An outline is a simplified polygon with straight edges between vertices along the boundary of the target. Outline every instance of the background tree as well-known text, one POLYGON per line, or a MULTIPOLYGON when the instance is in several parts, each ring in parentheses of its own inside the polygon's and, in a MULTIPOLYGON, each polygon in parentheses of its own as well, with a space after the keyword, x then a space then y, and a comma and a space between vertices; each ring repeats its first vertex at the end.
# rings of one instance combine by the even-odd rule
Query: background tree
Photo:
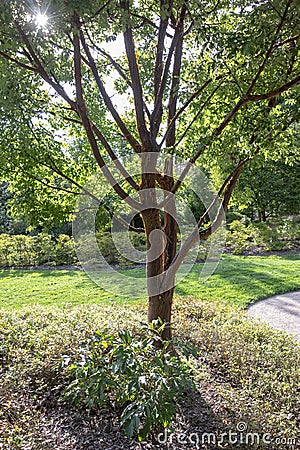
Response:
MULTIPOLYGON (((7 94, 2 98, 1 137, 2 158, 20 180, 35 179, 51 188, 54 180, 61 192, 78 192, 83 180, 91 168, 91 155, 120 199, 136 210, 143 209, 142 216, 149 253, 151 248, 151 233, 163 230, 166 240, 166 247, 161 233, 156 234, 156 247, 161 249, 161 255, 154 260, 147 259, 146 272, 149 295, 148 321, 159 318, 170 323, 175 273, 187 253, 196 242, 207 237, 220 225, 243 166, 258 153, 269 150, 273 142, 292 127, 297 119, 299 92, 296 87, 299 83, 299 7, 295 0, 282 0, 262 2, 233 1, 205 2, 192 1, 170 0, 134 2, 127 0, 99 2, 54 0, 50 3, 2 0, 0 53, 2 78, 1 87, 7 94), (222 203, 211 223, 207 223, 208 210, 200 217, 197 228, 180 248, 176 249, 177 235, 176 210, 173 194, 183 187, 190 166, 201 158, 220 158, 228 172, 219 191, 222 203), (131 176, 122 164, 121 154, 135 152, 141 160, 141 180, 131 176), (189 162, 179 179, 174 179, 172 160, 175 154, 187 157, 189 162), (82 140, 82 152, 68 154, 63 149, 62 141, 69 142, 75 137, 82 140), (127 99, 126 108, 120 109, 120 101, 111 96, 108 75, 114 79, 115 92, 127 99), (159 188, 171 193, 164 198, 164 219, 162 224, 157 197, 159 188), (106 43, 113 40, 125 50, 114 58, 108 51, 106 43), (124 180, 118 184, 106 165, 110 159, 124 180), (170 154, 162 172, 156 170, 160 153, 170 154), (139 192, 139 201, 133 200, 132 191, 139 192), (142 209, 151 200, 153 207, 142 209)), ((170 338, 171 332, 167 326, 164 337, 170 338)))
MULTIPOLYGON (((234 212, 238 212, 247 216, 252 220, 264 221, 279 218, 285 215, 299 214, 300 208, 299 172, 300 168, 299 149, 300 129, 297 123, 285 133, 277 137, 276 142, 272 141, 271 147, 267 148, 245 166, 241 174, 237 188, 236 188, 231 202, 230 211, 234 212)), ((212 181, 217 184, 226 174, 226 164, 217 159, 207 161, 204 168, 208 173, 212 181)), ((234 158, 233 154, 228 157, 234 158)))
POLYGON ((28 226, 25 215, 20 212, 17 218, 12 213, 11 207, 14 200, 14 194, 11 190, 8 182, 4 181, 0 185, 0 233, 19 234, 25 232, 28 226))
POLYGON ((291 166, 281 161, 260 161, 256 160, 251 162, 244 170, 240 180, 233 205, 253 220, 257 220, 265 222, 275 217, 276 218, 286 215, 299 214, 300 208, 300 196, 299 187, 300 167, 299 160, 291 166))

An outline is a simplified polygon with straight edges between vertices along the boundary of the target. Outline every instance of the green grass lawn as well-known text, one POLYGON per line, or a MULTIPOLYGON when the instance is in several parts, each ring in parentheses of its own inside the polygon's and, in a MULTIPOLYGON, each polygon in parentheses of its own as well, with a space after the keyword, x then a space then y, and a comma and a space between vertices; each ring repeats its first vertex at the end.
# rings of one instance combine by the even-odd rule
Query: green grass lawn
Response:
MULTIPOLYGON (((300 255, 276 256, 259 257, 255 256, 229 256, 225 255, 214 274, 205 282, 199 280, 199 273, 203 264, 197 264, 190 273, 176 288, 176 293, 181 296, 189 295, 206 300, 220 300, 243 307, 254 301, 271 295, 300 289, 300 255)), ((43 271, 9 270, 1 270, 0 275, 0 306, 7 308, 17 308, 27 305, 39 304, 46 305, 58 305, 69 302, 73 305, 85 303, 97 303, 124 302, 123 298, 107 292, 92 282, 84 272, 67 270, 60 271, 56 270, 43 271)), ((133 269, 132 273, 142 278, 144 272, 143 269, 133 269)), ((104 270, 100 275, 106 278, 110 276, 104 270)), ((136 299, 129 302, 143 301, 141 299, 136 299)))
POLYGON ((214 274, 203 283, 198 282, 197 272, 196 268, 192 270, 188 277, 179 284, 176 290, 177 294, 184 296, 189 295, 206 300, 221 300, 242 307, 244 307, 259 299, 263 299, 276 294, 280 294, 300 289, 300 255, 286 255, 282 256, 267 256, 263 257, 255 256, 224 256, 220 264, 214 274))

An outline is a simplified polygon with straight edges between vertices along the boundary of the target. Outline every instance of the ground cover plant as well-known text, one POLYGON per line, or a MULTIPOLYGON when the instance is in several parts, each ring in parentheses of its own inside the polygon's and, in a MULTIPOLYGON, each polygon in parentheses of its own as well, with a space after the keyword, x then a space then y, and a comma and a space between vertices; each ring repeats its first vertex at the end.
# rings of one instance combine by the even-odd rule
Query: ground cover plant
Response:
MULTIPOLYGON (((94 448, 104 450, 117 448, 140 449, 136 432, 131 440, 126 438, 121 420, 121 410, 115 405, 92 408, 85 404, 77 409, 65 399, 64 393, 74 379, 68 368, 69 364, 79 364, 87 342, 92 342, 95 335, 108 334, 118 339, 118 334, 126 329, 134 341, 138 342, 141 335, 141 322, 145 321, 144 309, 137 305, 128 308, 117 305, 84 305, 71 307, 43 306, 27 307, 17 310, 6 310, 2 308, 0 312, 1 372, 0 396, 1 400, 0 419, 1 444, 3 449, 73 450, 94 448)), ((203 434, 209 432, 219 438, 221 433, 236 432, 240 423, 246 424, 247 431, 260 434, 269 433, 272 441, 267 448, 285 450, 299 438, 299 379, 300 375, 299 354, 299 344, 284 333, 272 329, 265 325, 249 321, 240 309, 222 302, 205 302, 189 297, 175 301, 174 335, 182 342, 188 341, 198 348, 198 354, 189 359, 195 385, 195 390, 186 389, 176 405, 176 413, 172 421, 173 430, 166 431, 166 437, 173 432, 172 449, 195 449, 195 437, 199 435, 199 448, 217 448, 215 444, 205 444, 200 447, 203 434), (184 433, 185 444, 181 443, 180 433, 184 433)), ((163 449, 168 447, 162 441, 162 427, 154 425, 146 439, 147 449, 163 449)), ((228 448, 225 440, 218 448, 228 448)), ((261 441, 255 448, 265 448, 261 441)), ((156 389, 152 387, 149 393, 155 393, 156 389)), ((237 444, 234 448, 245 448, 237 444)))

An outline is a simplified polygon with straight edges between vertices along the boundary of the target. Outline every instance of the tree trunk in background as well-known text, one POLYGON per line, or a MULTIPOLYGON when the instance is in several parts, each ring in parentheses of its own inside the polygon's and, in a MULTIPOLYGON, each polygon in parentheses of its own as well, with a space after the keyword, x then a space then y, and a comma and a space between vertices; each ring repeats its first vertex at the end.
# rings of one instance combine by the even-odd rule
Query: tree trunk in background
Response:
POLYGON ((265 210, 259 209, 258 211, 259 221, 262 222, 266 222, 266 214, 265 210))

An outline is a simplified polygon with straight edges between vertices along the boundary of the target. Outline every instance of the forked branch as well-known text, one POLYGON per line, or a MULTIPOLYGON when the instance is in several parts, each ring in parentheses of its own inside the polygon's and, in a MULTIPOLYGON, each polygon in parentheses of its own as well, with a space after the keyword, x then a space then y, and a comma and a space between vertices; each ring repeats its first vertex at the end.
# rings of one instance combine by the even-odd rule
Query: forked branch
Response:
POLYGON ((134 150, 138 153, 142 150, 139 143, 134 137, 125 124, 119 115, 112 102, 108 94, 100 77, 96 63, 93 57, 89 47, 86 42, 83 32, 80 29, 80 39, 84 50, 87 56, 89 63, 91 69, 96 83, 104 102, 111 114, 123 135, 129 143, 134 150))
MULTIPOLYGON (((138 131, 144 148, 142 149, 147 151, 151 150, 151 143, 150 134, 147 128, 145 119, 144 108, 144 104, 143 91, 140 76, 140 72, 138 67, 137 58, 131 25, 128 21, 125 26, 125 30, 123 34, 124 38, 125 47, 129 68, 131 80, 134 99, 135 111, 138 131)), ((121 0, 120 4, 122 9, 126 12, 128 17, 130 17, 129 2, 128 0, 121 0)))
POLYGON ((72 110, 78 112, 77 108, 77 104, 69 97, 63 87, 58 83, 52 79, 45 69, 37 54, 32 46, 28 37, 18 22, 14 21, 17 30, 21 38, 24 43, 29 54, 31 58, 30 61, 34 63, 36 67, 35 72, 39 74, 57 93, 62 98, 69 104, 72 110))
POLYGON ((176 113, 177 102, 180 84, 180 77, 182 62, 183 41, 184 27, 184 21, 186 13, 186 8, 184 5, 180 12, 180 16, 177 27, 179 35, 178 41, 175 49, 174 56, 172 79, 171 87, 169 96, 168 109, 168 122, 169 132, 166 138, 166 143, 167 147, 172 147, 175 145, 176 133, 176 124, 173 119, 176 113))
POLYGON ((74 57, 74 69, 76 92, 76 97, 79 114, 81 118, 87 137, 96 160, 103 174, 109 183, 118 195, 122 199, 131 207, 139 211, 140 204, 129 196, 116 181, 111 173, 108 169, 100 153, 98 146, 87 111, 83 95, 82 78, 80 42, 78 23, 78 16, 74 13, 74 31, 73 35, 74 57))
POLYGON ((168 6, 168 10, 165 18, 160 17, 160 23, 158 33, 158 37, 156 50, 156 54, 154 68, 154 100, 156 101, 160 83, 161 81, 163 69, 163 56, 165 40, 169 20, 172 6, 172 2, 167 3, 166 0, 161 0, 160 4, 161 14, 164 7, 168 6))

